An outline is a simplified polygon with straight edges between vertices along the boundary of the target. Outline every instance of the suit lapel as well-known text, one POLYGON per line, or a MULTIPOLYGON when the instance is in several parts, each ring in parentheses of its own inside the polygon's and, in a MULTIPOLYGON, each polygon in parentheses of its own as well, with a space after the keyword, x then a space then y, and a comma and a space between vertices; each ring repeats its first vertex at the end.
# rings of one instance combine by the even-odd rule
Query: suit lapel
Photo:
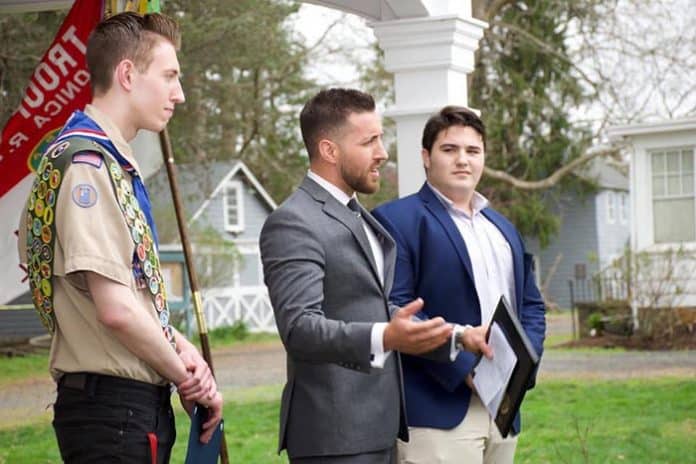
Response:
POLYGON ((438 221, 444 229, 464 266, 472 283, 475 283, 470 257, 467 250, 466 245, 460 233, 449 214, 440 200, 436 196, 426 183, 418 193, 425 206, 438 221))
MULTIPOLYGON (((381 281, 367 236, 363 228, 362 221, 349 209, 344 205, 340 203, 328 192, 310 178, 306 177, 300 187, 306 191, 316 200, 324 204, 322 208, 324 213, 330 216, 350 230, 358 245, 369 264, 373 274, 379 283, 381 281)), ((362 213, 366 218, 369 216, 372 222, 377 223, 369 214, 366 210, 362 209, 362 213)), ((386 269, 386 252, 385 250, 385 271, 386 269)))
POLYGON ((393 279, 396 255, 396 248, 394 240, 382 225, 366 210, 360 205, 361 213, 363 218, 373 230, 382 248, 384 259, 383 257, 384 275, 384 286, 385 294, 389 294, 391 290, 391 286, 393 279))
POLYGON ((507 241, 511 248, 513 261, 513 266, 515 289, 516 306, 520 307, 522 301, 524 270, 524 261, 523 250, 517 234, 510 223, 505 220, 498 212, 490 208, 485 208, 482 212, 486 218, 498 228, 507 241))

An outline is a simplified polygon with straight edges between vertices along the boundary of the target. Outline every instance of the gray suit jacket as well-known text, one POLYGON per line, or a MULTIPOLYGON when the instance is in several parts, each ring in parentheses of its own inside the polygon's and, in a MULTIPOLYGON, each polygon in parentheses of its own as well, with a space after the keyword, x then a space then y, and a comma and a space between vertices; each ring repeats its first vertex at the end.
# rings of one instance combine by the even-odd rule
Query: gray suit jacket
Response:
POLYGON ((391 310, 388 301, 393 276, 396 251, 394 241, 378 222, 364 209, 362 215, 376 232, 384 251, 384 288, 380 281, 368 241, 359 218, 310 178, 305 178, 299 189, 268 217, 261 234, 260 242, 264 273, 280 335, 287 351, 287 380, 282 397, 280 424, 279 451, 286 448, 291 458, 314 456, 349 455, 382 450, 394 446, 397 435, 408 440, 399 353, 392 353, 382 370, 370 367, 370 337, 374 322, 388 322, 391 310))

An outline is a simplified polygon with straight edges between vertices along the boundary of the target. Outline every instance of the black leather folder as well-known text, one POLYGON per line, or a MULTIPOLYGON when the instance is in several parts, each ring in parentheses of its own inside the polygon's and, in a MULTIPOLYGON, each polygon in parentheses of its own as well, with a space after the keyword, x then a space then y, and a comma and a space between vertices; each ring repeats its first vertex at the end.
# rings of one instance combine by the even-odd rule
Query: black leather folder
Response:
POLYGON ((506 438, 511 429, 513 421, 520 407, 526 392, 539 364, 539 357, 528 338, 522 326, 513 311, 509 309, 501 297, 497 306, 488 329, 487 340, 490 335, 490 327, 495 321, 503 332, 507 340, 517 357, 517 361, 507 386, 495 419, 496 424, 502 436, 506 438))

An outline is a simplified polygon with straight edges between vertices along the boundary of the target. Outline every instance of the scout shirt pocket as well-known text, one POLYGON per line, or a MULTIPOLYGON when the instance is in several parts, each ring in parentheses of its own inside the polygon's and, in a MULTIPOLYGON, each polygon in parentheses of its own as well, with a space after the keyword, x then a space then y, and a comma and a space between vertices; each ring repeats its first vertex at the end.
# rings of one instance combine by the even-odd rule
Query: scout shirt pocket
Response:
POLYGON ((130 235, 111 185, 109 175, 104 165, 97 167, 90 164, 79 163, 69 165, 57 201, 56 227, 59 244, 64 258, 63 271, 65 275, 80 271, 91 271, 127 286, 131 286, 133 245, 130 235))

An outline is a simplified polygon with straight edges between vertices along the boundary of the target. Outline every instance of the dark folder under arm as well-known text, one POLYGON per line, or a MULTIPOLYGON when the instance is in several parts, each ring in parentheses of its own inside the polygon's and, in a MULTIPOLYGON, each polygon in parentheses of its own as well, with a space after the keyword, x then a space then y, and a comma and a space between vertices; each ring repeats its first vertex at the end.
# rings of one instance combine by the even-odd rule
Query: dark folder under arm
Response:
POLYGON ((539 363, 539 357, 530 342, 521 324, 514 313, 507 306, 502 297, 499 301, 488 329, 487 340, 490 334, 490 328, 495 322, 501 328, 510 346, 517 357, 517 361, 500 404, 495 420, 497 426, 502 436, 506 438, 510 431, 514 419, 520 407, 531 380, 534 375, 539 363))

